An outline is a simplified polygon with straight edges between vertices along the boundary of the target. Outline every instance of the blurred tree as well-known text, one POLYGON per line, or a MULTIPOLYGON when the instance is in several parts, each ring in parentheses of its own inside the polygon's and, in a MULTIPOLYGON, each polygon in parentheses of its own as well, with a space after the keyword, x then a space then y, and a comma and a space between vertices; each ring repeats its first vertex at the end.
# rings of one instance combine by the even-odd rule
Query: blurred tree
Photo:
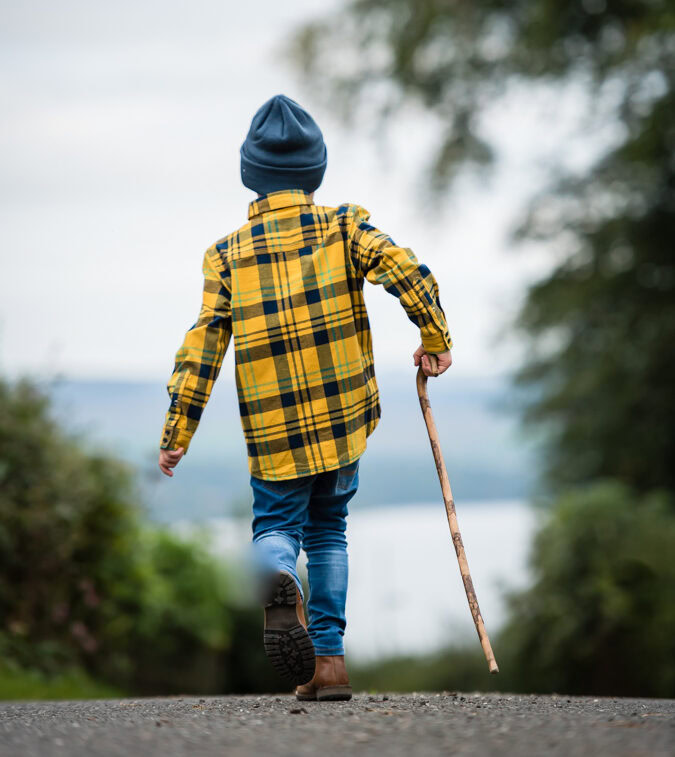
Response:
POLYGON ((612 119, 622 135, 620 142, 582 176, 565 176, 535 201, 521 227, 518 236, 546 240, 557 259, 554 271, 530 289, 517 323, 531 344, 519 381, 537 389, 526 417, 545 424, 549 432, 548 475, 553 486, 591 481, 597 477, 614 477, 640 489, 663 487, 675 490, 675 361, 671 360, 675 338, 675 158, 675 6, 665 0, 610 2, 599 0, 458 3, 451 0, 352 0, 325 18, 307 24, 294 38, 293 53, 319 98, 361 124, 379 115, 378 130, 405 104, 413 101, 437 119, 442 135, 430 169, 434 188, 444 189, 462 166, 487 166, 494 152, 480 131, 480 117, 512 84, 577 82, 593 95, 594 110, 584 127, 588 133, 612 119))
POLYGON ((521 233, 550 240, 567 238, 568 253, 551 274, 531 288, 518 319, 518 327, 531 338, 533 348, 519 375, 520 383, 541 388, 537 400, 530 405, 526 419, 546 424, 550 431, 548 476, 554 485, 585 483, 599 477, 613 477, 642 491, 660 487, 675 491, 675 362, 672 357, 675 346, 675 171, 675 93, 671 87, 667 97, 660 98, 647 115, 631 128, 625 144, 602 160, 586 178, 561 183, 558 194, 535 205, 521 233))
POLYGON ((672 495, 661 493, 640 496, 625 486, 611 482, 597 484, 561 497, 552 510, 546 524, 537 536, 531 560, 534 582, 530 588, 511 596, 509 621, 497 639, 503 666, 515 680, 518 691, 669 697, 675 696, 675 605, 672 600, 675 572, 672 549, 675 538, 672 495))
MULTIPOLYGON (((495 685, 519 691, 675 696, 675 620, 672 597, 675 569, 671 548, 675 535, 675 253, 675 6, 665 0, 614 2, 595 0, 461 3, 450 0, 352 0, 323 18, 305 25, 293 40, 292 52, 318 98, 349 120, 373 126, 377 134, 411 102, 437 123, 440 137, 431 158, 430 185, 440 195, 462 168, 488 169, 495 152, 481 127, 483 119, 512 88, 540 85, 554 89, 572 82, 588 96, 589 110, 580 126, 581 140, 612 123, 615 137, 593 164, 574 174, 566 173, 564 158, 552 169, 550 186, 526 208, 515 238, 539 241, 552 256, 552 271, 529 289, 515 324, 529 345, 518 378, 527 391, 526 419, 547 429, 548 453, 542 456, 551 490, 559 492, 537 537, 532 557, 533 586, 511 597, 508 625, 494 640, 504 677, 495 685)), ((363 672, 366 681, 392 681, 403 687, 483 685, 473 650, 459 666, 457 649, 397 672, 397 660, 363 672)))
POLYGON ((5 668, 12 665, 17 676, 22 668, 52 674, 83 668, 93 677, 138 693, 211 692, 283 690, 284 685, 268 664, 262 648, 260 608, 241 607, 233 597, 231 572, 208 552, 204 541, 181 539, 173 532, 148 525, 138 505, 132 470, 111 457, 87 450, 85 441, 63 433, 51 417, 48 397, 27 381, 10 384, 0 379, 0 615, 0 654, 5 668))

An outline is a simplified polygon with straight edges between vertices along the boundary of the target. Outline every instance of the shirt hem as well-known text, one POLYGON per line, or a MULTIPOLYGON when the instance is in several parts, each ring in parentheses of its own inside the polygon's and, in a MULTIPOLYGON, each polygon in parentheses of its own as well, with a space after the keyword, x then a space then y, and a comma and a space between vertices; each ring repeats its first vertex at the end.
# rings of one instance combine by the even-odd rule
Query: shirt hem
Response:
POLYGON ((367 446, 367 439, 377 427, 380 417, 379 412, 366 432, 366 439, 364 443, 357 453, 344 460, 324 465, 315 466, 302 470, 295 469, 290 475, 271 475, 259 470, 255 472, 249 468, 251 476, 265 481, 275 481, 288 480, 330 471, 344 467, 358 460, 365 453, 367 446))
POLYGON ((251 471, 251 475, 262 480, 273 481, 288 480, 338 469, 346 466, 356 461, 362 456, 366 449, 366 444, 356 455, 350 457, 346 460, 337 462, 333 464, 329 464, 314 467, 303 470, 295 470, 289 475, 276 475, 272 476, 262 471, 255 472, 251 471))

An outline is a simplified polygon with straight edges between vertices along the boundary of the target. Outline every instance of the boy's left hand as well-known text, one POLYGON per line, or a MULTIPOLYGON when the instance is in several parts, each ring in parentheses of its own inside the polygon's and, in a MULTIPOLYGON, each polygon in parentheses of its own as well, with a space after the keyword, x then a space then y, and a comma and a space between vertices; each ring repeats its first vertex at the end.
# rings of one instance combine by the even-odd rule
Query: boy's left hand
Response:
POLYGON ((167 476, 172 477, 173 473, 172 469, 180 462, 184 454, 184 449, 181 447, 175 450, 161 449, 159 455, 159 466, 161 471, 167 476))
MULTIPOLYGON (((415 366, 420 366, 427 377, 434 376, 431 368, 431 364, 427 352, 421 344, 413 355, 415 366)), ((445 352, 435 354, 437 362, 437 367, 438 371, 436 375, 441 376, 452 364, 452 355, 450 350, 445 352)))

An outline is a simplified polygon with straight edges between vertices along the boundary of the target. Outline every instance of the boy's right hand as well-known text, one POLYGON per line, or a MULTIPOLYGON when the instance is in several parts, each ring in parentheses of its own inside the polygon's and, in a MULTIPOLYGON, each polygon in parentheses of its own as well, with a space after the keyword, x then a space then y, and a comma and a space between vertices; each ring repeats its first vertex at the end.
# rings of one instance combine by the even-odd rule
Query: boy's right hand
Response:
MULTIPOLYGON (((431 368, 431 364, 427 352, 421 344, 413 355, 415 366, 421 366, 424 373, 428 378, 434 376, 431 368)), ((447 370, 452 365, 452 358, 451 351, 447 351, 435 355, 437 362, 439 376, 447 370)))
POLYGON ((184 449, 180 447, 176 450, 161 449, 159 455, 159 466, 161 471, 167 476, 172 477, 173 473, 172 469, 180 462, 184 454, 184 449))

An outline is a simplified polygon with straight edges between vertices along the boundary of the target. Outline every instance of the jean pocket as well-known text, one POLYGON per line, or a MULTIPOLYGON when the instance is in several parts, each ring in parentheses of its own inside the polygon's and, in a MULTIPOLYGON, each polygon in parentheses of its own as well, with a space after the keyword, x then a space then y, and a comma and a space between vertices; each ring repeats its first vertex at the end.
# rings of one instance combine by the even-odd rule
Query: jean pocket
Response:
POLYGON ((336 493, 346 493, 355 488, 358 482, 358 475, 359 459, 339 469, 336 484, 336 493))

